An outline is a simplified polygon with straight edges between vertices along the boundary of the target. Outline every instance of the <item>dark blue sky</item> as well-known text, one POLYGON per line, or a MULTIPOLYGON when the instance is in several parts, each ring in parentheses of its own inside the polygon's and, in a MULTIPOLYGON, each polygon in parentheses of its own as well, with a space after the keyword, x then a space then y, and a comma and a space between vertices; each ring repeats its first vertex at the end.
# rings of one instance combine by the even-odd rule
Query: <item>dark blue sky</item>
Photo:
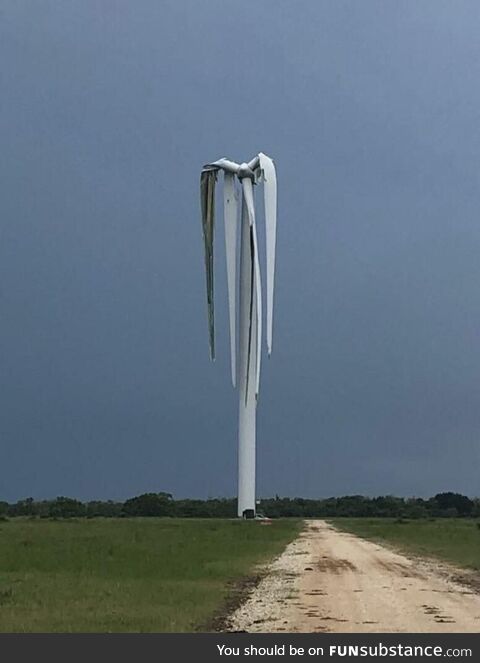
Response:
POLYGON ((234 495, 236 488, 236 393, 230 388, 223 231, 217 224, 217 363, 209 365, 198 183, 202 163, 223 156, 243 161, 262 150, 275 158, 280 183, 274 354, 264 363, 258 425, 258 494, 321 496, 349 493, 423 495, 450 489, 479 495, 480 385, 480 73, 479 4, 475 1, 352 1, 114 0, 3 0, 0 6, 0 444, 0 499, 64 495, 121 499, 145 491, 168 490, 179 496, 234 495))

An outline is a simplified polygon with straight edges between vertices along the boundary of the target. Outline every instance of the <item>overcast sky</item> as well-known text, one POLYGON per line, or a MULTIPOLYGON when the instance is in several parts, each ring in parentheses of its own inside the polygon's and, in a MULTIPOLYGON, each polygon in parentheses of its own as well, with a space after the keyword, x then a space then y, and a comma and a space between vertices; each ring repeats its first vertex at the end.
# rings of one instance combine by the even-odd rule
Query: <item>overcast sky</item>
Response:
POLYGON ((166 490, 178 497, 232 496, 236 493, 237 395, 230 387, 226 287, 222 223, 217 224, 216 256, 217 362, 209 364, 198 187, 201 164, 224 155, 240 162, 263 150, 276 160, 279 184, 276 305, 273 356, 263 366, 258 425, 258 494, 318 497, 357 493, 425 496, 447 489, 478 496, 480 449, 480 5, 475 1, 417 1, 165 0, 2 0, 0 4, 0 499, 57 496, 122 499, 141 492, 166 490))

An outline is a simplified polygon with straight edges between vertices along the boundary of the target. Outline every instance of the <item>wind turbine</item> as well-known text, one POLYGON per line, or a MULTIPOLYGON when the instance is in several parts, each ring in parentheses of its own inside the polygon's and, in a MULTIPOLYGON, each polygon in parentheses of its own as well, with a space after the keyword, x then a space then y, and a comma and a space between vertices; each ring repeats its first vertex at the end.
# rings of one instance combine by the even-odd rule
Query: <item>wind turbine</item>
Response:
POLYGON ((223 191, 229 313, 232 381, 234 387, 238 385, 239 397, 238 468, 238 516, 248 518, 255 517, 256 425, 256 409, 259 391, 262 338, 262 292, 253 186, 263 182, 264 196, 266 242, 266 290, 267 298, 266 315, 267 327, 266 332, 267 350, 269 357, 272 351, 273 311, 277 208, 277 187, 275 166, 271 158, 260 152, 251 162, 238 164, 225 158, 205 165, 202 170, 200 188, 205 257, 210 355, 211 359, 215 359, 214 302, 214 264, 213 260, 215 205, 215 187, 219 171, 223 171, 224 182, 223 191), (238 200, 241 195, 239 294, 238 326, 237 321, 237 251, 238 225, 238 200))

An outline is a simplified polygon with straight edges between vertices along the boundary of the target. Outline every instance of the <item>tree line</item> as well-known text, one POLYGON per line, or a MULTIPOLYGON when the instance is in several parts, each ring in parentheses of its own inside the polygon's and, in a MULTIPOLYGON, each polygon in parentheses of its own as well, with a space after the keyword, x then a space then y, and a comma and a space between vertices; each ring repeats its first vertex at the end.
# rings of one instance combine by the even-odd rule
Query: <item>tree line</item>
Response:
MULTIPOLYGON (((386 517, 410 519, 454 517, 480 517, 480 499, 468 497, 455 492, 444 492, 427 499, 419 498, 406 498, 391 496, 367 497, 358 495, 317 499, 294 498, 277 496, 260 500, 257 512, 271 518, 289 517, 310 518, 357 517, 386 517)), ((147 493, 128 499, 124 502, 108 500, 83 502, 73 498, 61 496, 51 500, 35 500, 31 497, 12 503, 0 500, 0 518, 28 517, 58 519, 62 518, 129 517, 233 518, 237 515, 236 499, 230 498, 201 500, 193 499, 175 499, 168 492, 147 493)))

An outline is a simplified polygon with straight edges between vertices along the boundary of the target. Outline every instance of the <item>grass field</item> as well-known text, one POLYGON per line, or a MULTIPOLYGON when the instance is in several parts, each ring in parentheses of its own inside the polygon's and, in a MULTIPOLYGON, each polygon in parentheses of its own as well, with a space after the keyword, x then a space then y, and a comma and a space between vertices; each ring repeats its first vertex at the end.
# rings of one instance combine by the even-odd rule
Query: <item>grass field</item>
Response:
POLYGON ((228 597, 228 584, 248 574, 253 566, 274 556, 296 535, 301 525, 298 521, 280 520, 267 527, 255 522, 216 520, 148 519, 107 519, 58 521, 15 519, 0 523, 0 632, 182 632, 195 630, 206 624, 228 597))
POLYGON ((466 519, 445 519, 400 521, 393 519, 343 518, 329 520, 334 526, 365 538, 392 544, 408 552, 436 557, 463 567, 480 570, 480 529, 477 525, 478 521, 466 519))

